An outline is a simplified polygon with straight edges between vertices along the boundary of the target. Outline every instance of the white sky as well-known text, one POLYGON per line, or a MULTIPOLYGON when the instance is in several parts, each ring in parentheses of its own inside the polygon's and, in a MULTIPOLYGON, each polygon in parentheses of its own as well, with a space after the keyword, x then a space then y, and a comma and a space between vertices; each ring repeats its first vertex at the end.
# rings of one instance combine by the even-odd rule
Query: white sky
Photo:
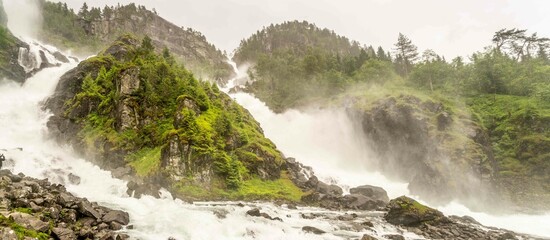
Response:
MULTIPOLYGON (((178 25, 193 28, 203 33, 207 39, 221 49, 229 52, 238 47, 240 40, 246 38, 264 26, 289 20, 306 20, 314 23, 319 27, 332 29, 337 33, 364 44, 376 46, 381 45, 386 50, 390 50, 396 41, 399 32, 405 33, 421 50, 430 48, 450 59, 458 55, 466 56, 491 44, 490 40, 494 32, 502 28, 525 28, 532 32, 538 32, 540 36, 550 37, 550 1, 544 0, 394 0, 183 0, 87 0, 88 5, 95 6, 114 5, 118 2, 124 3, 135 2, 150 9, 155 8, 160 16, 178 25)), ((64 0, 76 11, 85 0, 64 0)))

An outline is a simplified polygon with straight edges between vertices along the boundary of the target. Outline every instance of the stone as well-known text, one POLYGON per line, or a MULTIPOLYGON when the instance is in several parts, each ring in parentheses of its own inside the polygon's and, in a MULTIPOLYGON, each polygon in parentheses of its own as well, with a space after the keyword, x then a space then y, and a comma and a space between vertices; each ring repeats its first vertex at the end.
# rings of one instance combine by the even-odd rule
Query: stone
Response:
POLYGON ((374 200, 366 196, 359 194, 351 194, 343 197, 341 201, 343 204, 345 208, 361 210, 375 210, 379 208, 380 207, 382 207, 386 204, 382 201, 378 200, 374 200))
POLYGON ((71 184, 75 185, 79 185, 81 183, 81 179, 80 177, 75 175, 72 173, 71 172, 68 176, 68 179, 71 184))
POLYGON ((439 221, 444 222, 448 220, 442 213, 434 209, 425 206, 412 199, 405 196, 401 196, 401 197, 391 200, 387 206, 388 211, 383 217, 390 223, 396 225, 410 226, 411 227, 417 226, 427 221, 439 221))
POLYGON ((246 214, 252 216, 256 217, 260 217, 261 216, 260 211, 258 208, 254 208, 252 209, 247 211, 246 214))
POLYGON ((369 235, 368 234, 364 234, 361 239, 362 240, 377 240, 377 238, 369 235))
POLYGON ((109 228, 112 230, 116 230, 114 231, 122 229, 123 227, 121 224, 115 221, 111 222, 110 221, 109 228))
POLYGON ((98 211, 95 210, 89 202, 85 201, 82 201, 78 202, 79 211, 86 216, 95 218, 96 219, 101 219, 101 216, 98 211))
POLYGON ((72 230, 64 228, 53 228, 52 230, 52 234, 58 238, 60 240, 72 240, 76 239, 76 235, 75 234, 72 230))
POLYGON ((387 234, 389 235, 385 235, 382 237, 392 240, 405 240, 405 239, 402 235, 392 234, 387 234))
POLYGON ((41 232, 46 232, 49 228, 49 224, 29 214, 17 212, 7 215, 12 218, 16 223, 30 229, 41 232))
POLYGON ((322 230, 315 227, 309 226, 304 226, 303 228, 302 226, 302 231, 306 232, 307 233, 311 233, 319 235, 322 234, 326 233, 326 232, 322 230))
POLYGON ((105 216, 101 219, 105 222, 109 222, 108 223, 112 222, 116 222, 121 224, 123 225, 127 225, 129 222, 129 214, 126 212, 118 210, 113 210, 104 215, 105 216))
POLYGON ((370 198, 374 200, 379 200, 385 202, 383 203, 387 203, 389 202, 389 198, 386 191, 383 188, 369 185, 364 185, 353 188, 350 189, 350 194, 360 194, 370 198))

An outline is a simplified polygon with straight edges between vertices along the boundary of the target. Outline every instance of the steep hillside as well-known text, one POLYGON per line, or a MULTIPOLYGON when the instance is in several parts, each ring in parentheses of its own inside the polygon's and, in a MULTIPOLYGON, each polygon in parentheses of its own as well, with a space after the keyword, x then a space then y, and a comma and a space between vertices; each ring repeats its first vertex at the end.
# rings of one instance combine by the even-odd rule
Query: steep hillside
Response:
POLYGON ((24 46, 24 44, 11 34, 11 33, 7 28, 7 16, 4 10, 2 1, 0 0, 0 79, 6 78, 21 81, 25 78, 26 74, 23 68, 18 64, 17 60, 18 58, 19 48, 24 46))
POLYGON ((62 77, 54 95, 46 105, 54 114, 48 124, 53 135, 64 142, 69 141, 79 152, 95 159, 100 166, 110 169, 131 166, 136 175, 144 180, 170 189, 178 195, 188 198, 212 199, 229 198, 276 198, 298 201, 302 193, 289 179, 284 170, 285 160, 271 141, 265 138, 259 125, 248 112, 236 103, 213 84, 198 81, 191 73, 176 63, 168 51, 161 56, 156 54, 149 38, 145 38, 140 45, 134 37, 124 36, 98 55, 83 62, 62 77))
POLYGON ((41 35, 42 40, 84 54, 92 54, 107 46, 119 36, 123 34, 130 33, 139 37, 147 36, 151 37, 159 52, 165 47, 179 60, 198 77, 218 81, 229 79, 233 72, 231 66, 226 63, 227 58, 221 51, 207 41, 201 33, 189 28, 185 29, 171 23, 144 7, 133 4, 122 6, 99 8, 89 8, 85 5, 76 13, 65 4, 41 1, 44 20, 41 35))
POLYGON ((369 146, 384 160, 377 165, 384 173, 409 182, 412 193, 443 203, 457 197, 473 203, 482 200, 497 208, 501 207, 490 200, 496 194, 502 196, 502 202, 512 202, 519 206, 532 209, 548 209, 550 198, 550 171, 548 155, 550 151, 550 129, 547 125, 550 94, 550 66, 548 38, 528 37, 525 30, 502 30, 495 33, 495 44, 484 51, 472 54, 470 63, 465 63, 461 57, 449 62, 429 49, 420 55, 411 40, 400 33, 393 57, 380 48, 376 52, 370 47, 355 51, 341 51, 354 44, 343 44, 337 40, 345 39, 306 23, 291 22, 263 29, 242 43, 234 59, 243 64, 248 61, 252 64, 249 74, 251 80, 245 90, 253 93, 275 111, 314 105, 323 107, 331 105, 348 108, 351 116, 360 123, 365 136, 370 140, 369 146), (518 46, 528 46, 528 41, 541 44, 523 49, 518 46))
POLYGON ((350 84, 358 82, 379 81, 393 78, 387 55, 381 47, 377 52, 371 47, 361 47, 358 43, 338 35, 327 29, 321 29, 310 23, 294 21, 271 26, 259 31, 246 40, 242 41, 234 56, 234 60, 239 64, 251 64, 252 67, 249 72, 250 82, 245 90, 253 93, 273 110, 279 112, 290 108, 303 106, 309 103, 323 101, 330 97, 343 92, 350 84), (380 79, 364 79, 355 77, 371 72, 373 68, 376 74, 380 74, 380 79))

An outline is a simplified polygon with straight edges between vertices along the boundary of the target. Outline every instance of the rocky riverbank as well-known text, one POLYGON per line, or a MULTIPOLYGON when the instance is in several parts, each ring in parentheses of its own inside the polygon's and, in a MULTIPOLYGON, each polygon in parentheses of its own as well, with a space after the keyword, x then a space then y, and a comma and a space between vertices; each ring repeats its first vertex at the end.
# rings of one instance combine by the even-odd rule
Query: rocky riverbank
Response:
POLYGON ((31 178, 20 173, 16 175, 7 170, 0 170, 0 239, 58 239, 62 240, 77 239, 108 239, 117 240, 128 239, 127 235, 118 231, 123 229, 129 222, 129 215, 125 212, 101 206, 84 198, 79 198, 66 191, 64 185, 52 184, 46 179, 42 180, 31 178))

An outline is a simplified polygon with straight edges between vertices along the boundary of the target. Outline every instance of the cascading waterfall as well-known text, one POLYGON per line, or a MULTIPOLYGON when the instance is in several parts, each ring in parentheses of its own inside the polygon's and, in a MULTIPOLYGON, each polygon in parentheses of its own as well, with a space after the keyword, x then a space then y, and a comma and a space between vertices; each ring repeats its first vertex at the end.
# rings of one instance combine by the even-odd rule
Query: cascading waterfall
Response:
MULTIPOLYGON (((289 110, 280 114, 275 114, 260 100, 249 94, 240 92, 230 94, 237 102, 248 110, 260 124, 266 136, 271 139, 284 154, 296 158, 299 162, 312 167, 317 176, 324 181, 338 184, 344 189, 365 184, 383 187, 391 198, 409 194, 406 183, 393 182, 378 172, 369 171, 367 162, 372 155, 368 151, 366 142, 354 127, 354 123, 343 110, 333 109, 314 110, 303 112, 295 110, 289 110)), ((543 237, 550 237, 550 213, 537 215, 519 214, 497 216, 481 212, 474 212, 456 201, 438 209, 448 215, 471 216, 484 225, 502 228, 543 237)), ((223 90, 227 92, 237 84, 231 80, 223 90)), ((239 72, 235 63, 229 60, 235 71, 239 72)), ((239 73, 237 78, 243 76, 239 73)), ((416 197, 419 202, 423 200, 416 197)))
MULTIPOLYGON (((57 67, 47 68, 38 72, 22 85, 9 81, 0 82, 0 152, 8 157, 4 167, 16 173, 21 172, 34 178, 48 178, 51 182, 64 184, 68 190, 77 196, 86 198, 112 208, 127 211, 130 216, 130 223, 134 228, 122 230, 135 239, 166 239, 171 236, 177 239, 322 239, 343 239, 358 238, 364 233, 375 235, 402 232, 393 226, 384 223, 379 212, 357 212, 376 225, 375 232, 366 230, 362 232, 351 231, 350 222, 337 221, 337 216, 345 213, 313 208, 290 209, 269 203, 249 203, 250 206, 241 207, 231 202, 214 203, 210 202, 190 204, 175 199, 166 191, 162 191, 160 200, 146 195, 139 199, 126 195, 126 182, 112 178, 110 173, 74 155, 69 147, 59 145, 47 138, 47 124, 48 113, 41 110, 41 102, 52 94, 61 75, 76 65, 74 62, 57 67), (283 221, 275 221, 262 218, 247 216, 246 211, 255 206, 272 216, 280 217, 283 221), (324 230, 328 234, 316 235, 301 231, 302 226, 314 226, 324 230), (320 214, 328 217, 310 219, 302 218, 301 214, 320 214), (70 173, 81 178, 80 184, 72 183, 69 179, 70 173)), ((403 233, 409 239, 419 239, 416 235, 409 233, 403 233)))

